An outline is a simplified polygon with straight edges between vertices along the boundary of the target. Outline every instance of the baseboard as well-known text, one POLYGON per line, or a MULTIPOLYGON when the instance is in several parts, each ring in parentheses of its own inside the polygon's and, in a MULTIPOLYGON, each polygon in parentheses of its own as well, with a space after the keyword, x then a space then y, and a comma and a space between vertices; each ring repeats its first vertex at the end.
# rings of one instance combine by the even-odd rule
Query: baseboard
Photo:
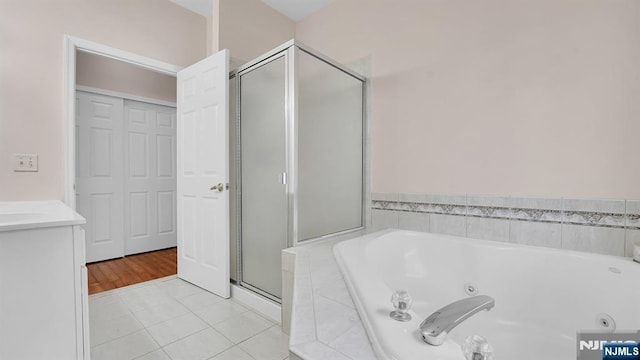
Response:
POLYGON ((281 322, 281 306, 249 290, 243 288, 237 285, 231 284, 231 294, 232 298, 241 303, 244 304, 268 318, 280 324, 281 322))

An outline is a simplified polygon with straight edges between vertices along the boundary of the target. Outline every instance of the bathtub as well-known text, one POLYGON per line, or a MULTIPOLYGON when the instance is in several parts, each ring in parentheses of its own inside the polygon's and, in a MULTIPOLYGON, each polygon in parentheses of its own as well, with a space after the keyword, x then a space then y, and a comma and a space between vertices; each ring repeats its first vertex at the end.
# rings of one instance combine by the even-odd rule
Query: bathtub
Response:
POLYGON ((577 350, 576 335, 578 331, 637 331, 640 327, 640 264, 624 258, 471 239, 445 235, 393 230, 387 230, 336 244, 334 253, 375 352, 380 359, 464 360, 460 344, 470 335, 481 335, 492 345, 496 360, 558 360, 575 359, 577 350), (489 295, 496 300, 493 310, 479 312, 451 331, 445 343, 440 346, 427 345, 422 339, 419 328, 421 322, 435 311, 450 303, 477 294, 489 295), (400 322, 390 319, 392 291, 406 289, 413 296, 412 321, 400 322), (470 285, 477 293, 469 295, 470 285), (606 326, 601 319, 608 319, 606 326))

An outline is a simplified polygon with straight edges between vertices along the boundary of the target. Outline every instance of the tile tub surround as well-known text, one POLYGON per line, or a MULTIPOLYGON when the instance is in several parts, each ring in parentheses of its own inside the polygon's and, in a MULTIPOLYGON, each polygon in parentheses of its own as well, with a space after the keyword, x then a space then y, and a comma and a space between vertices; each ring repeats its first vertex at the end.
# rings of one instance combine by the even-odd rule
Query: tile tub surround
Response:
POLYGON ((294 283, 292 305, 290 343, 290 359, 321 360, 376 360, 375 355, 333 255, 333 246, 338 242, 364 235, 360 233, 353 233, 348 236, 319 242, 288 249, 289 254, 295 254, 294 283))
POLYGON ((507 196, 404 194, 391 194, 371 193, 372 225, 370 230, 376 231, 388 228, 395 228, 448 234, 481 239, 567 249, 619 256, 632 256, 633 242, 640 240, 640 201, 632 200, 615 200, 513 197, 507 196))
MULTIPOLYGON (((349 237, 318 242, 283 250, 283 273, 293 278, 290 336, 290 359, 320 360, 329 359, 345 360, 376 359, 372 348, 332 252, 333 247, 336 243, 361 235, 353 234, 349 237)), ((508 241, 532 245, 562 248, 563 220, 563 199, 546 199, 480 196, 469 200, 467 196, 454 196, 450 203, 448 195, 442 195, 432 198, 428 195, 384 194, 382 201, 377 194, 372 194, 374 204, 372 208, 373 226, 366 231, 374 233, 378 221, 383 221, 387 224, 433 230, 434 226, 459 232, 464 236, 469 232, 482 232, 487 228, 504 237, 501 225, 495 225, 491 222, 500 221, 508 223, 508 241), (487 219, 487 226, 475 223, 487 219), (431 212, 416 209, 434 209, 431 212), (406 214, 412 215, 403 220, 406 214)), ((627 224, 621 228, 614 226, 592 226, 586 223, 577 225, 568 223, 563 226, 574 226, 589 232, 591 228, 603 231, 627 232, 640 242, 640 201, 634 202, 627 201, 625 215, 627 224)), ((565 230, 565 239, 581 238, 582 234, 569 236, 565 230)), ((590 244, 589 240, 582 239, 580 243, 590 244)), ((632 253, 632 244, 625 250, 632 253)))

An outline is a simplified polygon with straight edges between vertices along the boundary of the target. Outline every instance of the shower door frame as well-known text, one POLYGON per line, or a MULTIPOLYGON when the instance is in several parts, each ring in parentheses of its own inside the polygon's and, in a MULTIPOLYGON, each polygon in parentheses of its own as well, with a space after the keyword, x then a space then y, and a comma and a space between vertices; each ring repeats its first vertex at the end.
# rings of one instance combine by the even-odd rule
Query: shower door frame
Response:
POLYGON ((229 77, 236 79, 235 100, 236 115, 235 122, 236 133, 235 140, 234 159, 236 166, 236 213, 230 216, 236 216, 236 280, 238 284, 271 300, 280 303, 280 299, 243 281, 242 264, 242 197, 241 114, 241 76, 282 57, 285 59, 285 122, 286 142, 285 161, 287 170, 286 193, 288 203, 286 247, 291 247, 309 243, 333 237, 364 231, 367 226, 369 217, 368 205, 370 201, 368 194, 370 188, 368 138, 369 140, 368 109, 369 82, 366 77, 345 67, 345 66, 296 40, 290 40, 257 58, 231 71, 229 77), (354 228, 323 235, 318 237, 298 241, 298 197, 297 186, 298 172, 297 157, 298 141, 297 126, 298 122, 297 73, 297 59, 296 48, 300 50, 362 82, 362 167, 361 222, 359 227, 354 228))

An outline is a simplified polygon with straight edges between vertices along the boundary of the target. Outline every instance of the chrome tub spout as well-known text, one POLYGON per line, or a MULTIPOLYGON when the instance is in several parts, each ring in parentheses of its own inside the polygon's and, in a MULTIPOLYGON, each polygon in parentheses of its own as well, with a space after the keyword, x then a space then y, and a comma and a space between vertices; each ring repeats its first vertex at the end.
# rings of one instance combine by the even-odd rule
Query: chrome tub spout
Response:
POLYGON ((438 310, 425 319, 420 326, 420 330, 424 341, 431 345, 437 346, 443 344, 449 332, 468 318, 483 310, 489 310, 494 307, 495 301, 493 298, 485 295, 479 295, 454 302, 438 310))

